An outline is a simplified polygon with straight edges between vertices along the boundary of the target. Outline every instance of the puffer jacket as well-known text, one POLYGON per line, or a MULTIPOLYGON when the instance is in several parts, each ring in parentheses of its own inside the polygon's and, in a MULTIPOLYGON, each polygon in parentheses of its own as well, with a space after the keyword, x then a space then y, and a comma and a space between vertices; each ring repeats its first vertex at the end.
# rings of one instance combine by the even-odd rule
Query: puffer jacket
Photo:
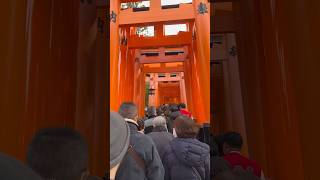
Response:
POLYGON ((165 171, 165 180, 210 180, 210 147, 206 144, 201 142, 196 139, 192 138, 174 138, 167 147, 164 153, 162 158, 165 171))

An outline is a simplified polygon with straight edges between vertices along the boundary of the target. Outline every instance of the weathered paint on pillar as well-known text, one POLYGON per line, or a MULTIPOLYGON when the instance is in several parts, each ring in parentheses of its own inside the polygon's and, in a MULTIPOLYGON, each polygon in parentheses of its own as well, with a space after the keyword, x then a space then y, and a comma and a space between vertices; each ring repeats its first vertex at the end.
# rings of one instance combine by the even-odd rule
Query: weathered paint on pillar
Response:
POLYGON ((118 96, 117 98, 119 105, 124 102, 126 91, 127 86, 126 75, 127 71, 129 68, 127 62, 128 59, 127 54, 127 46, 124 42, 126 31, 127 30, 123 27, 121 27, 119 28, 120 38, 120 43, 119 60, 118 64, 119 64, 118 74, 119 76, 119 80, 118 85, 119 83, 118 90, 118 96))
POLYGON ((133 102, 134 96, 134 62, 135 64, 134 50, 127 50, 127 54, 126 65, 127 68, 125 73, 125 77, 124 81, 126 81, 126 87, 124 87, 123 101, 126 101, 133 102))
POLYGON ((189 112, 193 112, 193 108, 192 93, 192 89, 190 79, 190 74, 188 70, 187 69, 187 64, 189 60, 188 59, 185 63, 184 61, 184 76, 185 84, 186 92, 187 104, 187 108, 189 112))
POLYGON ((194 46, 190 46, 189 49, 190 52, 192 52, 192 54, 190 54, 190 61, 189 68, 191 72, 191 81, 192 89, 193 105, 193 109, 195 116, 194 116, 199 124, 205 123, 206 122, 205 105, 203 100, 204 96, 202 94, 201 90, 201 86, 199 73, 197 60, 198 62, 197 56, 197 52, 195 47, 194 46))

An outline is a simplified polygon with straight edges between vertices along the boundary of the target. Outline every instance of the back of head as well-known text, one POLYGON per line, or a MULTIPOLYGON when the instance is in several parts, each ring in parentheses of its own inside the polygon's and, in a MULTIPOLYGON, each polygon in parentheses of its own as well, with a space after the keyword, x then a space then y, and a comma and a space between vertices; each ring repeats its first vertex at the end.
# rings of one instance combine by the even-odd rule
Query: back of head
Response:
POLYGON ((175 119, 181 115, 180 111, 174 111, 170 112, 170 114, 168 116, 170 119, 174 121, 175 119))
POLYGON ((174 122, 174 126, 176 133, 179 138, 195 138, 198 134, 199 130, 199 126, 190 118, 186 116, 181 115, 176 118, 174 122))
POLYGON ((157 116, 165 115, 164 114, 164 112, 162 106, 158 107, 156 110, 157 116))
POLYGON ((154 118, 153 121, 153 126, 156 127, 166 127, 166 118, 162 116, 158 116, 154 118))
POLYGON ((185 109, 186 108, 186 104, 184 103, 180 103, 179 106, 180 111, 181 109, 185 109))
POLYGON ((178 105, 174 104, 171 104, 169 107, 170 111, 173 112, 179 111, 179 109, 178 105))
POLYGON ((130 102, 125 102, 121 104, 119 110, 119 114, 124 118, 130 119, 134 120, 137 116, 138 112, 137 106, 134 103, 130 102))
POLYGON ((224 133, 223 139, 224 143, 225 143, 231 147, 231 148, 240 150, 242 147, 243 142, 242 138, 240 134, 236 132, 229 132, 225 134, 224 133))
POLYGON ((28 167, 26 166, 22 163, 14 158, 4 154, 0 153, 0 175, 1 179, 8 180, 32 180, 41 180, 41 178, 34 172, 28 167))
POLYGON ((88 156, 88 148, 83 138, 79 133, 72 129, 66 128, 47 128, 49 129, 44 129, 37 132, 28 148, 27 157, 27 162, 30 167, 42 177, 46 179, 67 180, 78 180, 85 174, 87 170, 88 156))
POLYGON ((156 107, 152 106, 150 106, 149 108, 148 106, 147 115, 150 119, 151 118, 158 116, 157 115, 156 107))

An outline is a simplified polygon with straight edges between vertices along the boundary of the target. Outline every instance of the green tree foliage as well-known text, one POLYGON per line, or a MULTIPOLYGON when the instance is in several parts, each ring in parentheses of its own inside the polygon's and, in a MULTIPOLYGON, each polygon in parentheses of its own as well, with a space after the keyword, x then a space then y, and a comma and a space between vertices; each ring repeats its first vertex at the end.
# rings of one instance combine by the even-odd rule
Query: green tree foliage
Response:
POLYGON ((130 2, 126 3, 122 3, 121 5, 121 9, 135 8, 139 8, 144 7, 146 6, 141 3, 143 2, 130 2))
POLYGON ((149 102, 149 93, 150 83, 148 82, 146 82, 145 96, 145 106, 148 106, 149 102))

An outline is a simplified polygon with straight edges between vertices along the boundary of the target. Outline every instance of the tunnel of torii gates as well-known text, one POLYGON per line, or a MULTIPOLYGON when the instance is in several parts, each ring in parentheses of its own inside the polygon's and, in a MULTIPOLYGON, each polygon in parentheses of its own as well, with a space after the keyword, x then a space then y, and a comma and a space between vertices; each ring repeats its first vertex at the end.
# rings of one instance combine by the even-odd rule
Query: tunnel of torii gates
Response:
MULTIPOLYGON (((133 0, 112 0, 110 3, 110 12, 115 15, 110 23, 110 107, 112 111, 117 111, 121 103, 127 101, 133 101, 138 107, 140 116, 144 115, 146 86, 146 75, 160 73, 177 73, 179 79, 181 91, 180 100, 186 104, 188 109, 199 124, 210 123, 210 18, 210 4, 205 0, 195 0, 191 3, 185 4, 181 4, 175 8, 165 9, 161 8, 161 0, 154 0, 150 1, 150 7, 148 11, 134 12, 132 8, 121 10, 119 4, 129 2, 136 2, 133 0), (180 32, 176 35, 164 36, 164 25, 171 24, 187 24, 187 31, 180 32), (149 37, 140 36, 136 34, 137 27, 154 26, 154 37, 149 37), (157 56, 145 56, 148 53, 157 52, 157 56), (176 54, 166 55, 170 51, 181 52, 176 54), (205 11, 199 12, 199 6, 204 7, 205 11)), ((170 91, 170 86, 172 87, 173 83, 163 84, 160 86, 166 86, 161 89, 170 91)), ((157 101, 152 105, 158 105, 162 101, 157 101)), ((159 97, 154 98, 159 100, 159 97)))

